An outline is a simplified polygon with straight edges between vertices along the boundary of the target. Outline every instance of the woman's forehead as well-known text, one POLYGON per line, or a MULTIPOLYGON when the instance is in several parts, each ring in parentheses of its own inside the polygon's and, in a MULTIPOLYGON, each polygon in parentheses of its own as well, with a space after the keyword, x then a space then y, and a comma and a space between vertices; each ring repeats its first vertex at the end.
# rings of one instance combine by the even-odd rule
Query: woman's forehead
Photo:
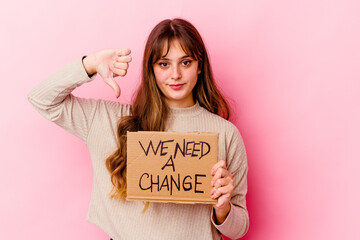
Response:
POLYGON ((170 38, 166 38, 160 39, 155 43, 152 55, 152 62, 153 64, 159 60, 163 58, 167 58, 167 56, 169 53, 170 49, 174 47, 174 46, 182 50, 181 51, 182 56, 188 56, 194 59, 195 60, 199 60, 198 57, 197 51, 192 48, 196 47, 190 42, 186 41, 186 39, 173 37, 168 37, 170 38))
POLYGON ((166 57, 170 51, 170 50, 174 50, 174 48, 178 51, 180 51, 182 55, 188 55, 184 49, 184 48, 181 44, 178 39, 171 39, 173 40, 164 41, 162 51, 161 57, 166 57))

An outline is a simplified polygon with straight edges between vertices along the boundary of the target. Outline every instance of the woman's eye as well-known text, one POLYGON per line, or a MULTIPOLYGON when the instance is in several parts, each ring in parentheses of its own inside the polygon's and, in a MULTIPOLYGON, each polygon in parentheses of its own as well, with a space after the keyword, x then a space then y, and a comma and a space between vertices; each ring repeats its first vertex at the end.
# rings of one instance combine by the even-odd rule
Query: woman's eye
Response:
POLYGON ((191 63, 191 61, 189 60, 185 60, 187 61, 183 61, 183 65, 186 66, 190 65, 191 63))
POLYGON ((161 62, 158 64, 162 67, 167 67, 169 65, 165 62, 161 62))

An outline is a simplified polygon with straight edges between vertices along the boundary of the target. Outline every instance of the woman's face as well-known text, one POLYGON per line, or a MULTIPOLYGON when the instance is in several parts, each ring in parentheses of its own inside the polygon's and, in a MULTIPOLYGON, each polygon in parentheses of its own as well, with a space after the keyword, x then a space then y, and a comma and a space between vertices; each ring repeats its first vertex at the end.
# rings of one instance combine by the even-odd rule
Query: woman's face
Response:
MULTIPOLYGON (((181 46, 177 40, 173 40, 170 45, 170 48, 168 53, 157 61, 153 66, 155 76, 157 85, 165 96, 165 100, 168 106, 173 107, 178 107, 182 108, 194 105, 194 101, 192 95, 192 91, 197 82, 198 74, 201 72, 198 68, 198 62, 189 56, 182 50, 181 46)), ((166 54, 166 45, 164 51, 166 54)))

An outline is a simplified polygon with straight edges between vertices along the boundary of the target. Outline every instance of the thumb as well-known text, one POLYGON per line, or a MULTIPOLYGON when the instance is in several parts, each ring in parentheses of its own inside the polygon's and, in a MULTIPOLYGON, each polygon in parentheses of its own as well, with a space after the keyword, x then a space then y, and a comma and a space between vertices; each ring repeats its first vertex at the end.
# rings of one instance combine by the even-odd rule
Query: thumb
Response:
POLYGON ((120 95, 121 91, 119 86, 116 82, 113 77, 113 72, 109 70, 107 66, 104 64, 103 64, 99 66, 98 72, 105 82, 107 84, 114 90, 117 99, 120 95))
MULTIPOLYGON (((121 90, 119 86, 114 79, 113 76, 110 76, 105 78, 104 79, 104 80, 114 91, 117 99, 120 96, 121 92, 121 90)), ((110 74, 112 75, 112 73, 110 74)))

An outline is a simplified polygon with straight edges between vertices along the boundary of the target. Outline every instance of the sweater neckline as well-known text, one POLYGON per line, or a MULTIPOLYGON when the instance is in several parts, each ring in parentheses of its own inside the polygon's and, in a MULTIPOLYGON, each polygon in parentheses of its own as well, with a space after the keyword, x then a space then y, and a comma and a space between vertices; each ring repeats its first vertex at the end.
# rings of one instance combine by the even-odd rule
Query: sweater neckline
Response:
POLYGON ((196 100, 196 103, 192 106, 183 108, 173 107, 169 107, 170 111, 169 117, 189 117, 197 115, 202 111, 202 108, 196 100))

